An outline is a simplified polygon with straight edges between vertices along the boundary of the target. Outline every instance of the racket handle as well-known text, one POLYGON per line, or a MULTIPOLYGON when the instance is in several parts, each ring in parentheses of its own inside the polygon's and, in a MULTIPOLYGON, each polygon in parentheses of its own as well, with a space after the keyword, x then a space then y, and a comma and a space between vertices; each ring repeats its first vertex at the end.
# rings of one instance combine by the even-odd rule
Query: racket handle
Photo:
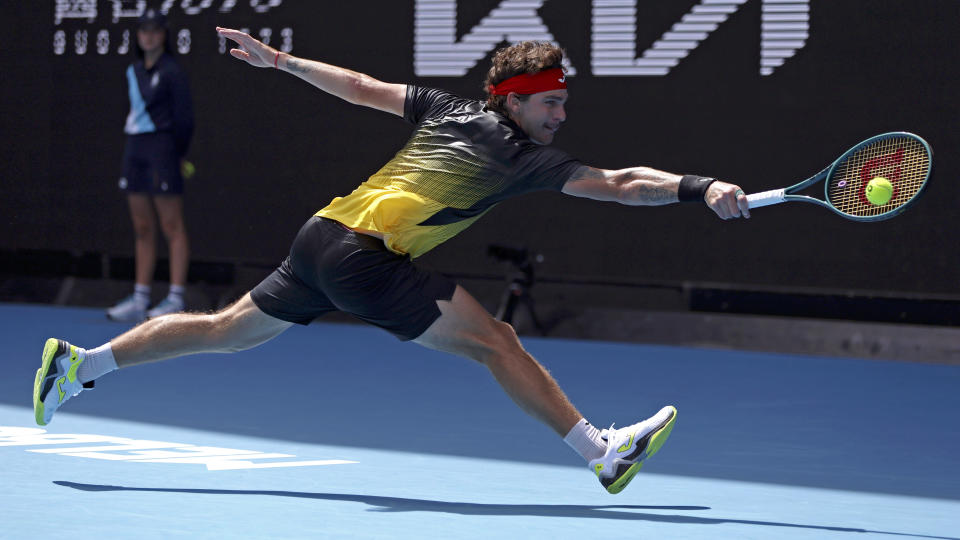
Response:
POLYGON ((777 189, 768 191, 757 193, 747 195, 747 199, 749 208, 754 208, 781 203, 785 201, 785 189, 777 189))

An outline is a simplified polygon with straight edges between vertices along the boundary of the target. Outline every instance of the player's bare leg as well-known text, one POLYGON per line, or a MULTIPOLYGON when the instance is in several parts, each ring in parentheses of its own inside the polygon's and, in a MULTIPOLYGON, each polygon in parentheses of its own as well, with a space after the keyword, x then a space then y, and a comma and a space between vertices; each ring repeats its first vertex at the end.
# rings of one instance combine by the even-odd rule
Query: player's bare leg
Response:
POLYGON ((294 324, 280 320, 263 313, 253 302, 248 293, 232 305, 218 312, 210 314, 186 313, 175 313, 151 319, 112 340, 111 345, 117 364, 121 368, 143 363, 154 362, 195 353, 221 353, 234 352, 251 348, 271 339, 294 324))
POLYGON ((34 408, 37 424, 46 425, 64 402, 82 391, 93 387, 93 380, 115 369, 197 353, 234 352, 254 347, 278 335, 294 324, 265 315, 246 294, 234 304, 218 312, 210 314, 176 313, 151 319, 97 348, 88 350, 72 345, 65 341, 53 338, 47 340, 34 384, 34 408))
POLYGON ((548 425, 562 437, 583 417, 571 403, 552 377, 522 346, 511 325, 494 319, 470 294, 458 285, 451 301, 437 301, 442 314, 415 342, 428 348, 445 351, 479 361, 489 369, 497 381, 512 399, 527 413, 548 425))
POLYGON ((665 406, 651 418, 620 429, 598 430, 583 418, 546 370, 524 350, 511 326, 495 319, 459 285, 450 301, 438 301, 442 315, 416 342, 430 348, 446 351, 477 360, 486 365, 501 386, 524 411, 551 427, 575 450, 588 461, 588 465, 609 493, 620 493, 633 478, 648 458, 657 453, 671 432, 676 418, 676 408, 665 406))

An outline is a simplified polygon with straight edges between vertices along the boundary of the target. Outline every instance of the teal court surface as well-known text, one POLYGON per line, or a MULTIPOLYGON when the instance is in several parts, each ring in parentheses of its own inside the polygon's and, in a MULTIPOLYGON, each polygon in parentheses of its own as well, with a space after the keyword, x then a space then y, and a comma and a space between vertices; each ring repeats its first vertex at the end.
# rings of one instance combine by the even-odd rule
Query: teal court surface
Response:
POLYGON ((960 367, 954 366, 546 339, 524 339, 525 346, 548 368, 587 418, 599 426, 631 424, 672 403, 680 412, 670 440, 620 495, 608 495, 581 459, 554 434, 516 408, 480 365, 404 343, 373 327, 324 323, 294 328, 258 349, 230 355, 200 355, 132 368, 104 376, 94 389, 68 402, 45 428, 34 425, 31 403, 32 385, 45 338, 60 337, 85 348, 99 345, 128 327, 105 320, 101 310, 0 304, 0 331, 4 353, 0 362, 0 538, 651 538, 960 539, 960 367))

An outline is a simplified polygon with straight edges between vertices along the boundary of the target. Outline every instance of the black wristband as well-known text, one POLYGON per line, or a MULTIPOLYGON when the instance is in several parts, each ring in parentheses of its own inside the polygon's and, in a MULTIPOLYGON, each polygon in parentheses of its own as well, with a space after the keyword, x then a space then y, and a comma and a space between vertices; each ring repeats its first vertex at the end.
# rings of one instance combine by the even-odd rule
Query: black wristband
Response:
POLYGON ((684 175, 680 182, 678 192, 678 198, 680 202, 704 202, 704 196, 711 184, 717 180, 711 177, 704 177, 693 175, 684 175))

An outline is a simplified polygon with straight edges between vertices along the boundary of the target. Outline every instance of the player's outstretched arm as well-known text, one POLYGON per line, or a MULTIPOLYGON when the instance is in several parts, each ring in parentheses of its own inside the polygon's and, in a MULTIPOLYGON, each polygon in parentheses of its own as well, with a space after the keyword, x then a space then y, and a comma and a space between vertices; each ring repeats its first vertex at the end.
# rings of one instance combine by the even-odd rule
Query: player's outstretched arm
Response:
MULTIPOLYGON (((638 167, 616 170, 608 170, 582 166, 565 184, 562 191, 570 195, 604 201, 613 201, 629 205, 662 205, 679 202, 678 192, 682 176, 646 167, 638 167)), ((720 218, 750 217, 748 204, 744 193, 737 185, 717 181, 711 184, 704 197, 704 201, 720 218)))
POLYGON ((238 46, 230 50, 231 55, 255 67, 277 68, 295 75, 322 90, 354 104, 366 106, 403 117, 406 94, 406 84, 385 83, 367 75, 317 61, 303 59, 281 52, 238 30, 217 27, 218 34, 235 42, 238 46))

